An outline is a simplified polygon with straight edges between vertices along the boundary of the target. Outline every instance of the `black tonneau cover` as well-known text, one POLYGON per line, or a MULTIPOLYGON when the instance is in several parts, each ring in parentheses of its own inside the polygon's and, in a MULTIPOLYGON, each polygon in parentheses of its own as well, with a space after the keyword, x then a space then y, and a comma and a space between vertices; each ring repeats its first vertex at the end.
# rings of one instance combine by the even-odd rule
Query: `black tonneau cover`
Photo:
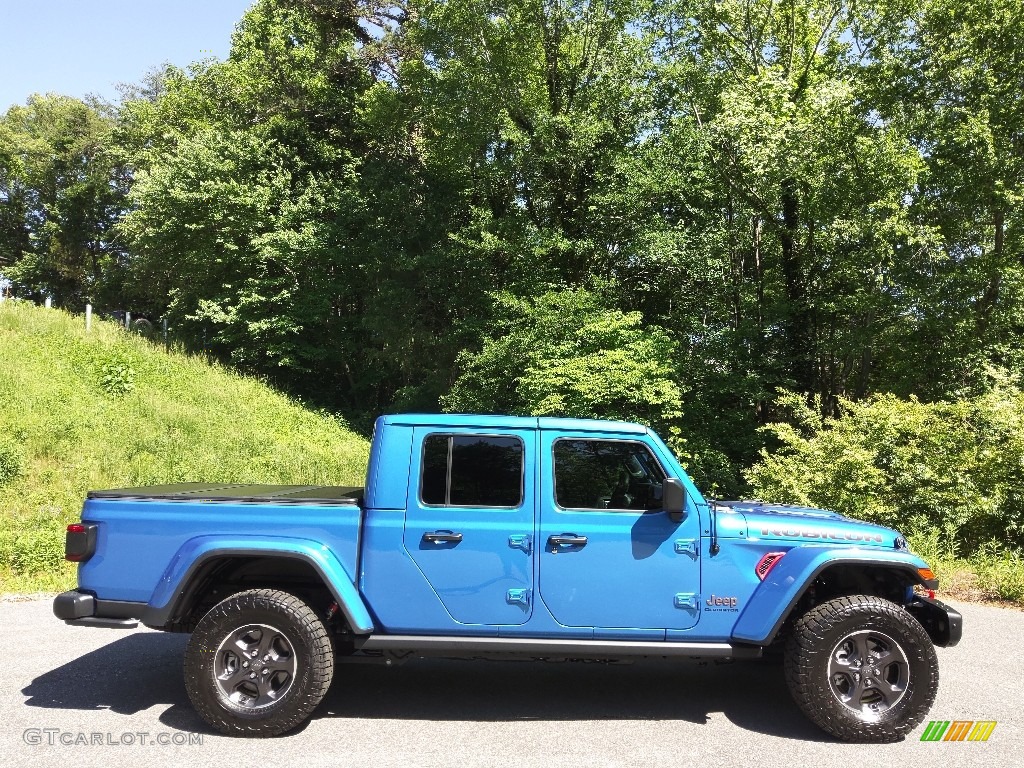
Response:
POLYGON ((134 488, 89 491, 86 496, 90 499, 160 500, 208 502, 233 502, 273 504, 359 505, 363 496, 363 489, 359 487, 333 486, 264 485, 188 483, 166 485, 157 485, 134 488))

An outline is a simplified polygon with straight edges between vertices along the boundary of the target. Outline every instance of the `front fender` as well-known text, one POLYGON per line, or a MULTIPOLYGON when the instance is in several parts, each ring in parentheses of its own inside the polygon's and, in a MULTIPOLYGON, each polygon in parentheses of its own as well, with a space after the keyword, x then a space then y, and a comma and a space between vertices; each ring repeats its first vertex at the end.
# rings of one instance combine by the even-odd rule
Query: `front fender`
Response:
POLYGON ((178 550, 163 573, 143 613, 142 620, 147 626, 160 627, 170 621, 187 591, 194 576, 211 560, 227 556, 283 557, 299 559, 310 565, 321 577, 332 593, 353 632, 360 634, 370 634, 374 628, 372 620, 351 576, 330 549, 321 543, 301 538, 234 535, 229 536, 211 535, 194 537, 185 542, 178 550))
POLYGON ((835 564, 853 564, 881 566, 906 570, 916 583, 924 583, 917 569, 928 567, 924 560, 906 551, 809 544, 795 547, 786 553, 754 592, 733 628, 732 637, 733 641, 765 645, 771 642, 808 585, 825 569, 835 564))

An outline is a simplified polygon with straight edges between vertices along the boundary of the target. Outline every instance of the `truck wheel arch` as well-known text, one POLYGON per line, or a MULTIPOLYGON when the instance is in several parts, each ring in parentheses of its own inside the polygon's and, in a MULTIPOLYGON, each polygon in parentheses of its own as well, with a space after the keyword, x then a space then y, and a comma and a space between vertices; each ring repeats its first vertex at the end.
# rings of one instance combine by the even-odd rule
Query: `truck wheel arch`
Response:
POLYGON ((882 594, 880 589, 865 589, 863 579, 870 579, 895 585, 889 590, 901 589, 905 591, 915 585, 933 587, 935 582, 927 583, 917 570, 925 563, 909 553, 891 552, 873 553, 866 550, 855 552, 839 550, 813 550, 796 547, 785 556, 754 592, 733 628, 732 637, 734 641, 766 646, 772 643, 794 613, 820 585, 835 581, 842 584, 850 579, 849 587, 832 589, 821 596, 820 600, 867 592, 892 600, 892 594, 882 594), (850 573, 860 578, 848 579, 850 573), (799 555, 785 563, 794 553, 799 555))
MULTIPOLYGON (((321 545, 303 542, 284 546, 278 541, 272 545, 240 546, 199 546, 193 557, 183 556, 174 558, 141 618, 144 624, 153 628, 164 628, 182 622, 195 607, 202 604, 204 588, 210 585, 210 578, 225 566, 244 566, 258 560, 275 560, 288 561, 309 570, 333 597, 342 616, 353 633, 363 635, 372 633, 374 629, 372 618, 348 573, 332 554, 321 545), (186 568, 176 568, 175 563, 189 562, 186 568)), ((190 546, 187 542, 179 552, 179 556, 190 546)))

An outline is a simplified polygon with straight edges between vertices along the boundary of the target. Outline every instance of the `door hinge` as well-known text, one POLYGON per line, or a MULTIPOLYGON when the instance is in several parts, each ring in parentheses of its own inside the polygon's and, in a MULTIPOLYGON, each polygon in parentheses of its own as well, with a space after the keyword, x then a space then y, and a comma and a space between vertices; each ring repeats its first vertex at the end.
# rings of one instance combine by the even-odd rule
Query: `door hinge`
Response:
POLYGON ((532 550, 532 536, 524 534, 522 535, 510 535, 508 539, 508 544, 510 548, 519 549, 528 554, 530 554, 532 550))
POLYGON ((677 593, 674 597, 674 604, 676 608, 696 611, 698 608, 698 595, 695 593, 677 593))
POLYGON ((511 589, 507 591, 506 598, 506 602, 513 604, 520 604, 524 606, 529 606, 531 598, 531 589, 511 589))
POLYGON ((699 552, 697 542, 695 539, 678 539, 674 541, 674 551, 680 554, 684 554, 694 559, 698 558, 699 552))

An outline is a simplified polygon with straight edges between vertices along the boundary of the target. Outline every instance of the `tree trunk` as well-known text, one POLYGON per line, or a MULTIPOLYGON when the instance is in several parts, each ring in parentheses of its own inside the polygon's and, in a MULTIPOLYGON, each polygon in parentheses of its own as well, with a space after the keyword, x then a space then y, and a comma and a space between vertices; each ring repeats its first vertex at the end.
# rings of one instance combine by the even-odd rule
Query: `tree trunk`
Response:
POLYGON ((808 394, 814 391, 809 349, 810 332, 806 298, 806 287, 803 272, 798 241, 799 231, 799 194, 796 179, 784 179, 781 185, 782 227, 780 235, 782 250, 782 268, 787 297, 786 338, 790 370, 797 391, 808 394))
POLYGON ((978 302, 976 312, 976 328, 979 336, 983 335, 988 331, 1000 293, 1003 262, 1005 235, 1005 213, 1001 210, 997 210, 994 215, 994 244, 992 256, 993 267, 984 293, 978 302))

